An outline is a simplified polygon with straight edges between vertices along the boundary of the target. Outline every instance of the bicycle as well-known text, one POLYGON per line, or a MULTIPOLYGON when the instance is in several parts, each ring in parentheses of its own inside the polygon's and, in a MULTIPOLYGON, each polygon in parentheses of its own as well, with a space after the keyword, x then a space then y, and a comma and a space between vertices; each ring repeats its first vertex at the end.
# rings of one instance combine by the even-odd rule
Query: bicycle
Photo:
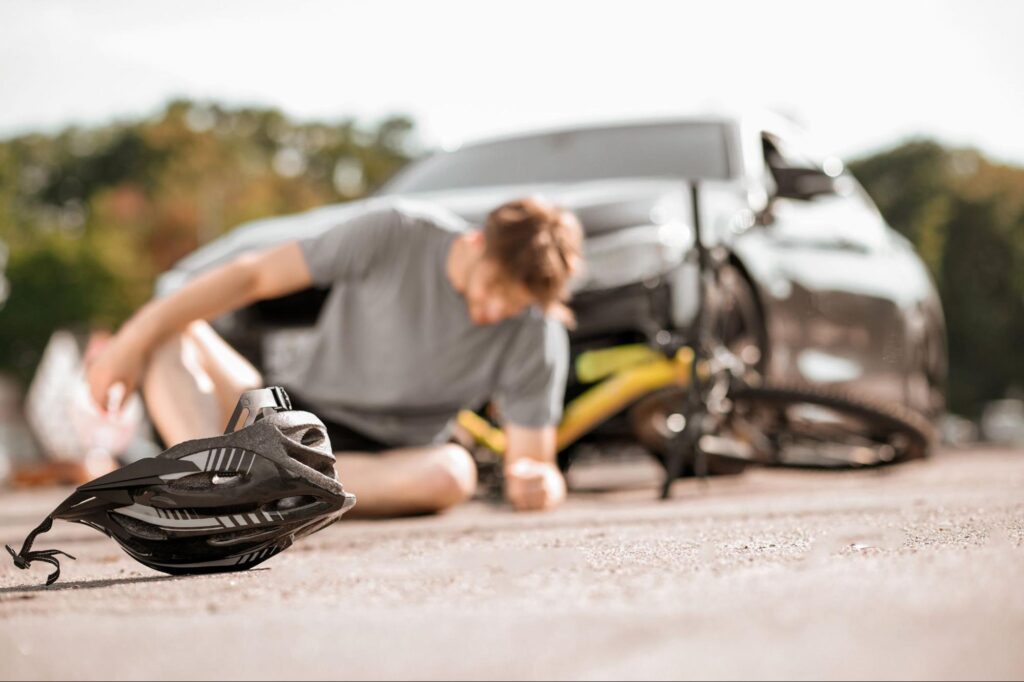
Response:
MULTIPOLYGON (((666 470, 660 496, 668 498, 673 481, 688 472, 704 478, 711 473, 739 473, 750 464, 804 466, 862 467, 926 457, 934 434, 925 416, 902 406, 817 386, 765 384, 760 378, 758 353, 746 358, 726 345, 725 316, 715 314, 722 309, 723 273, 729 272, 726 252, 705 245, 699 210, 700 182, 690 182, 694 246, 698 269, 698 303, 695 320, 688 334, 673 330, 660 330, 644 344, 630 344, 582 352, 573 367, 578 380, 592 386, 568 402, 557 430, 557 447, 561 454, 605 420, 630 408, 633 424, 655 425, 656 437, 638 427, 638 438, 666 470)), ((503 433, 480 414, 463 410, 457 420, 480 447, 498 459, 505 448, 503 433)), ((564 469, 570 460, 560 457, 564 469)))

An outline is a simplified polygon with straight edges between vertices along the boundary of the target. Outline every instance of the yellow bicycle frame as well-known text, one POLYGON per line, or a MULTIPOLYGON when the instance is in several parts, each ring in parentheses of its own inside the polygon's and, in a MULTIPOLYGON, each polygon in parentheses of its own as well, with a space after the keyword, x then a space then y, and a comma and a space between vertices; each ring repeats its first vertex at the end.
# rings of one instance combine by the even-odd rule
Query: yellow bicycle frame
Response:
MULTIPOLYGON (((689 387, 694 354, 692 348, 682 347, 672 359, 646 346, 631 345, 591 351, 581 354, 577 361, 577 375, 587 379, 606 378, 574 399, 566 406, 562 420, 557 429, 557 446, 559 450, 566 448, 588 432, 644 395, 670 386, 689 387)), ((472 435, 477 442, 500 454, 504 452, 506 446, 505 433, 474 412, 464 410, 458 414, 457 423, 472 435)))

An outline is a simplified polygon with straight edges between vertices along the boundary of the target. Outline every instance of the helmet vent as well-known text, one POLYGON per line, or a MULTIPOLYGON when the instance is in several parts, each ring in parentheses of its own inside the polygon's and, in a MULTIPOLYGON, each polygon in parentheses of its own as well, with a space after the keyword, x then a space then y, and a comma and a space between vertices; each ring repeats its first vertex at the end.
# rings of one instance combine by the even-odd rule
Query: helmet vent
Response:
POLYGON ((213 547, 224 546, 229 546, 252 541, 262 538, 269 538, 279 534, 279 528, 262 528, 224 533, 206 538, 206 544, 213 547))
POLYGON ((240 484, 244 478, 239 474, 230 472, 198 472, 167 483, 165 488, 172 492, 198 492, 209 491, 213 489, 223 489, 228 486, 240 484))
POLYGON ((300 441, 302 445, 305 445, 311 447, 320 447, 326 441, 326 433, 321 429, 313 427, 307 430, 302 436, 300 441))
POLYGON ((161 528, 137 519, 113 511, 108 513, 108 516, 135 537, 147 540, 167 540, 169 536, 166 531, 161 528))
POLYGON ((282 512, 291 511, 317 503, 317 498, 307 495, 305 496, 294 496, 282 498, 262 508, 267 511, 282 512))

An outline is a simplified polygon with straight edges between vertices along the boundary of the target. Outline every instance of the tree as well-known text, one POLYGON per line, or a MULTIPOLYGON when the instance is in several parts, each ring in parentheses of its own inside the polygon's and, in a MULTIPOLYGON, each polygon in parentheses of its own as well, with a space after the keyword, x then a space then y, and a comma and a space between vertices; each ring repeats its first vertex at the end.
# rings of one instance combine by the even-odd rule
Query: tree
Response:
POLYGON ((948 150, 929 140, 913 140, 865 159, 855 161, 849 165, 891 225, 914 242, 937 283, 947 320, 950 370, 949 407, 955 411, 976 416, 985 402, 1003 395, 1014 386, 1024 386, 1024 361, 1017 347, 1024 338, 1024 169, 993 163, 974 150, 948 150))
POLYGON ((354 121, 297 123, 270 108, 227 108, 215 103, 176 100, 155 117, 92 128, 71 127, 55 135, 26 134, 0 143, 0 243, 6 241, 11 251, 7 274, 12 295, 0 312, 0 369, 29 378, 50 333, 58 327, 115 327, 149 297, 155 277, 187 253, 247 220, 358 198, 374 190, 407 162, 414 148, 414 123, 399 115, 364 128, 354 121))

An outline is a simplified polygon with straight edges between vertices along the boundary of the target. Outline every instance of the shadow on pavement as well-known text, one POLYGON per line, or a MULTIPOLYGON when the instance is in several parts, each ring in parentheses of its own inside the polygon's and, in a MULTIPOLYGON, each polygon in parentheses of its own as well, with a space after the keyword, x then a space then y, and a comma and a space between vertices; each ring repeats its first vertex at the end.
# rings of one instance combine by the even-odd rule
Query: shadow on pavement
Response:
MULTIPOLYGON (((204 575, 190 575, 172 576, 168 575, 118 578, 93 580, 60 582, 50 586, 41 584, 21 587, 17 586, 0 588, 0 595, 39 592, 49 592, 67 590, 97 589, 122 585, 158 582, 172 582, 183 581, 199 577, 211 577, 209 573, 204 575)), ((269 570, 268 568, 254 568, 245 573, 254 573, 269 570)), ((234 575, 236 572, 227 572, 220 575, 234 575)))

